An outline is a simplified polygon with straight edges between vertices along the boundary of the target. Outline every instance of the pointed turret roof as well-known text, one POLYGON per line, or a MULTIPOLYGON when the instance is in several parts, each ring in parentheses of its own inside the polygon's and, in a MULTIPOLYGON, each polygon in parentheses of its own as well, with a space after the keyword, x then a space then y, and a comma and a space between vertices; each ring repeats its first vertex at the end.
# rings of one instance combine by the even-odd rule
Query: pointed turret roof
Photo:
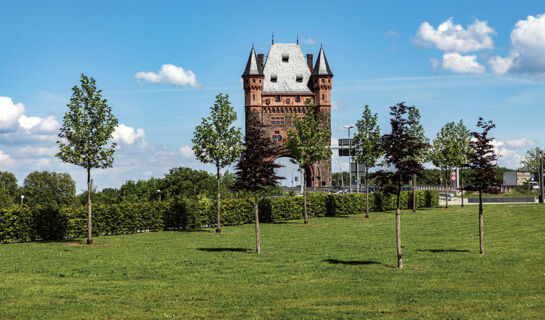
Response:
POLYGON ((327 76, 333 76, 328 64, 323 48, 320 48, 320 50, 312 75, 327 76))
POLYGON ((257 62, 256 54, 253 45, 248 60, 246 67, 242 76, 247 76, 252 75, 263 76, 263 71, 261 67, 257 62))

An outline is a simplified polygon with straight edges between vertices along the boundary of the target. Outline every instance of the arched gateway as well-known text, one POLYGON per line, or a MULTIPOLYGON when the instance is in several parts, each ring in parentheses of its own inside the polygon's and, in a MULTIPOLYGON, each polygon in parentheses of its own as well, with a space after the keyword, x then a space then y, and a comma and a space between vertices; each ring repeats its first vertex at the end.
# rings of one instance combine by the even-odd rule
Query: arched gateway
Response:
MULTIPOLYGON (((331 129, 331 82, 333 75, 329 67, 323 48, 320 49, 316 63, 313 65, 313 54, 307 54, 305 58, 298 43, 275 43, 273 41, 264 64, 264 54, 256 54, 253 46, 242 77, 244 82, 245 100, 245 113, 246 125, 251 117, 256 118, 261 124, 273 143, 283 146, 289 128, 293 127, 296 118, 304 116, 305 108, 305 102, 308 98, 315 105, 325 124, 331 129)), ((307 174, 307 186, 331 186, 331 158, 315 164, 307 174)), ((282 147, 276 158, 289 157, 289 153, 282 147)))

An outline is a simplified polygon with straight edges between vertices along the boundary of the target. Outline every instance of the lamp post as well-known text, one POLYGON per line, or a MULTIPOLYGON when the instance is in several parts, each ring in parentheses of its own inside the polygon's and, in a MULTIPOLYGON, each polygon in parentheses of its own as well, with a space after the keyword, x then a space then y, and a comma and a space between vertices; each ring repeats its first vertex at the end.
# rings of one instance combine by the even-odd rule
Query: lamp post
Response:
POLYGON ((345 125, 344 128, 348 130, 349 149, 348 151, 349 155, 349 164, 348 168, 349 174, 349 190, 351 194, 352 192, 352 188, 351 169, 351 164, 352 160, 351 155, 351 144, 350 133, 350 129, 354 127, 354 125, 345 125))
POLYGON ((157 191, 158 197, 158 201, 161 202, 161 196, 160 192, 161 192, 159 188, 157 191))
POLYGON ((344 181, 342 169, 340 162, 337 161, 336 163, 339 165, 341 180, 341 187, 344 187, 344 181))
POLYGON ((21 195, 21 207, 23 205, 25 196, 23 195, 21 195))

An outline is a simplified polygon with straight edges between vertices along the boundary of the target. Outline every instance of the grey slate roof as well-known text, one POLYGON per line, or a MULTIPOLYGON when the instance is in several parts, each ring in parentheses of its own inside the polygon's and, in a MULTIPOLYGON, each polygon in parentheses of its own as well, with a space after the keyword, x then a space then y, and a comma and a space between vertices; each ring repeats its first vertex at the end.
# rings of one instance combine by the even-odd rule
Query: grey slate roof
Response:
POLYGON ((246 67, 242 76, 249 75, 263 75, 263 72, 260 65, 258 65, 255 51, 253 47, 252 47, 248 61, 246 67))
POLYGON ((286 43, 275 43, 271 45, 265 64, 263 72, 264 78, 263 93, 312 93, 309 87, 311 73, 304 56, 298 44, 286 43), (270 80, 276 76, 276 83, 270 80), (301 82, 297 82, 297 77, 302 78, 301 82), (287 63, 282 60, 287 58, 287 63))
POLYGON ((322 75, 333 76, 328 64, 323 48, 320 48, 320 50, 312 75, 322 75))

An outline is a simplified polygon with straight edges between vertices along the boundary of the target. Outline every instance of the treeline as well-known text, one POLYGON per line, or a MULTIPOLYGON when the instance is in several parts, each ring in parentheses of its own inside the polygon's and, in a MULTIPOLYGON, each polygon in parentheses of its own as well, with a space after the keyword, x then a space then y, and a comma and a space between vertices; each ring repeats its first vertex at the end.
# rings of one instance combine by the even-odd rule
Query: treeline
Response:
MULTIPOLYGON (((214 200, 216 196, 216 177, 203 170, 196 170, 180 167, 171 169, 163 178, 151 178, 146 180, 128 181, 118 188, 106 188, 97 192, 96 187, 92 187, 92 198, 93 204, 117 204, 133 202, 167 201, 177 197, 187 198, 201 196, 205 196, 214 200)), ((87 191, 77 195, 75 183, 70 174, 45 171, 36 171, 31 173, 25 178, 22 186, 18 186, 18 181, 13 173, 0 171, 0 208, 6 208, 23 203, 30 207, 37 206, 46 207, 54 209, 87 204, 87 191)), ((221 177, 222 196, 228 199, 246 197, 246 192, 234 190, 235 175, 227 170, 221 177)), ((282 195, 282 190, 280 186, 274 186, 266 189, 266 195, 282 195)))
MULTIPOLYGON (((93 236, 169 230, 178 230, 189 231, 215 225, 216 219, 215 201, 203 194, 193 197, 174 196, 163 202, 153 201, 124 202, 113 204, 102 203, 93 207, 93 236)), ((87 232, 87 209, 84 205, 59 208, 23 205, 0 209, 0 242, 10 242, 40 240, 57 240, 85 236, 87 232)), ((312 193, 307 198, 308 213, 309 217, 339 216, 365 212, 366 198, 365 194, 342 194, 312 193)), ((264 197, 259 202, 260 219, 265 222, 277 222, 302 218, 303 210, 303 197, 287 196, 285 197, 264 197)), ((240 225, 254 222, 253 209, 253 199, 249 197, 224 199, 221 203, 221 220, 223 225, 240 225)), ((373 213, 396 209, 396 196, 375 192, 369 196, 369 207, 373 213)), ((438 191, 426 190, 417 192, 416 200, 418 208, 438 206, 438 191)), ((401 192, 400 208, 407 209, 412 207, 413 198, 410 192, 401 192)))

